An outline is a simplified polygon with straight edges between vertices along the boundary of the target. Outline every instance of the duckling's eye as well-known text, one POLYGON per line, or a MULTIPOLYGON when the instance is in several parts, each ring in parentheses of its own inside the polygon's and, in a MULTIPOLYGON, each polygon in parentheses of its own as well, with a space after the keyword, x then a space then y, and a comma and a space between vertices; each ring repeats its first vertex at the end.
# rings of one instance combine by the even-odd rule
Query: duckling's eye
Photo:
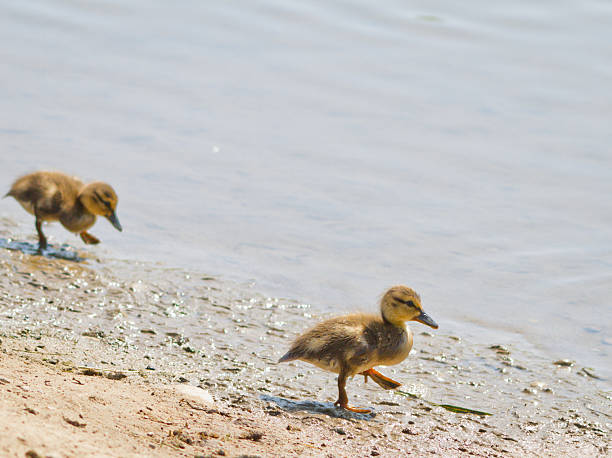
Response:
POLYGON ((98 192, 94 192, 94 196, 96 199, 110 210, 111 210, 111 204, 102 198, 98 192))
POLYGON ((417 308, 417 307, 413 301, 414 300, 404 300, 396 298, 397 301, 410 307, 417 308))

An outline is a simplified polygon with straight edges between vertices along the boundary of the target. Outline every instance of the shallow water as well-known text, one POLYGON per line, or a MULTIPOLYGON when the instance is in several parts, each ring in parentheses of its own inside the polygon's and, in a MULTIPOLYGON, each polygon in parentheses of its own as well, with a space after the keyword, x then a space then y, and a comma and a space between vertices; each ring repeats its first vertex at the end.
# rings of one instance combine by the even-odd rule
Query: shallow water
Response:
MULTIPOLYGON (((392 2, 374 7, 367 2, 311 2, 297 6, 272 1, 227 3, 110 2, 81 4, 68 1, 4 2, 0 8, 2 50, 0 133, 3 145, 0 181, 7 187, 18 174, 41 168, 61 169, 89 179, 107 179, 120 194, 119 216, 126 230, 121 235, 103 220, 92 230, 104 244, 90 249, 58 227, 47 227, 53 243, 68 243, 102 258, 150 261, 254 284, 258 291, 311 304, 316 313, 375 308, 378 296, 393 283, 407 283, 421 293, 426 308, 446 332, 486 342, 508 342, 545 359, 572 358, 610 378, 612 342, 612 215, 607 198, 612 190, 611 130, 612 92, 611 4, 601 1, 492 4, 477 1, 467 5, 392 2)), ((0 214, 19 227, 6 237, 35 233, 30 217, 12 200, 1 201, 0 214)), ((307 325, 298 319, 288 333, 291 337, 307 325)))

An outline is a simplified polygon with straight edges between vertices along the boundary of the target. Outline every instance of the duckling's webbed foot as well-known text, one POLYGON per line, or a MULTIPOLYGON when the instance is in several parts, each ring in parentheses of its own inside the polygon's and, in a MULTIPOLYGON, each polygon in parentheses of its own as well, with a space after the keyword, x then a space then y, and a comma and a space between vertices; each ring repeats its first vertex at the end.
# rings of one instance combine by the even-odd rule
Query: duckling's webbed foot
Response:
POLYGON ((372 412, 368 409, 363 409, 351 407, 348 404, 348 397, 345 389, 347 374, 343 372, 341 372, 338 377, 338 382, 339 396, 338 400, 334 404, 334 405, 353 412, 367 414, 372 412))
POLYGON ((96 237, 89 233, 83 230, 80 234, 81 239, 82 239, 85 244, 96 244, 100 243, 100 240, 96 237))
POLYGON ((395 389, 401 386, 401 383, 395 381, 385 376, 372 368, 360 373, 362 375, 364 375, 364 383, 366 383, 368 376, 376 383, 380 386, 385 389, 395 389))
POLYGON ((351 407, 347 404, 343 404, 339 402, 341 401, 339 400, 334 403, 335 406, 340 407, 346 410, 357 413, 367 414, 371 413, 371 409, 364 409, 351 407))

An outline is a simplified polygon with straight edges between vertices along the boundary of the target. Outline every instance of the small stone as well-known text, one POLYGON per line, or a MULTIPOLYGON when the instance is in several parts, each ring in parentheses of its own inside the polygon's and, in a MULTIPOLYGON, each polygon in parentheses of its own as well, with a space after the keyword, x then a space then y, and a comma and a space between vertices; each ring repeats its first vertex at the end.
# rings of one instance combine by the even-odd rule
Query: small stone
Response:
POLYGON ((68 423, 76 427, 80 427, 81 428, 86 426, 87 424, 83 422, 80 422, 76 420, 68 418, 64 416, 63 419, 68 423))
POLYGON ((98 370, 91 368, 86 368, 81 371, 82 376, 83 375, 92 376, 101 376, 104 374, 98 370))
POLYGON ((340 435, 346 435, 346 434, 345 430, 339 427, 337 427, 333 430, 340 435))
POLYGON ((496 353, 504 355, 508 355, 511 353, 510 352, 507 347, 506 347, 502 345, 493 345, 488 348, 495 350, 496 350, 496 353))
POLYGON ((266 413, 271 416, 279 416, 283 413, 282 412, 280 409, 268 408, 267 410, 266 408, 266 413))
POLYGON ((40 454, 33 450, 28 450, 25 454, 26 458, 43 458, 40 454))
POLYGON ((578 373, 578 374, 587 376, 594 379, 601 379, 600 377, 595 374, 593 369, 583 367, 578 373))
POLYGON ((553 362, 553 364, 558 366, 561 367, 572 367, 575 363, 576 362, 567 359, 564 359, 553 362))
POLYGON ((120 372, 113 372, 106 375, 106 378, 113 380, 122 380, 122 379, 127 377, 128 376, 120 372))
POLYGON ((86 331, 82 333, 82 336, 96 338, 103 338, 105 337, 105 333, 102 331, 97 331, 94 330, 90 331, 86 331))
POLYGON ((379 405, 396 406, 400 406, 400 404, 392 401, 387 401, 386 400, 378 402, 379 405))
POLYGON ((265 435, 261 432, 257 431, 251 431, 251 432, 241 437, 242 439, 246 439, 254 441, 258 441, 265 435))
POLYGON ((220 456, 226 456, 226 454, 224 450, 223 449, 219 449, 214 453, 220 456))
POLYGON ((169 388, 182 396, 186 399, 195 401, 203 405, 208 406, 214 406, 214 400, 208 391, 201 388, 190 385, 173 385, 169 387, 169 388))

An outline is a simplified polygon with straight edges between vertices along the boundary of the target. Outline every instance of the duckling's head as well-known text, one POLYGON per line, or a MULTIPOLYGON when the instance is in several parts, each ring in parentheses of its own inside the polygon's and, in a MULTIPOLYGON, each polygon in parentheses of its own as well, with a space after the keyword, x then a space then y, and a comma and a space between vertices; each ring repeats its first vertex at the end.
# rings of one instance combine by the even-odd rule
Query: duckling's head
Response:
POLYGON ((412 289, 405 286, 401 285, 392 287, 386 292, 381 301, 381 312, 384 319, 390 323, 402 325, 406 321, 417 321, 436 329, 438 328, 437 323, 428 315, 423 311, 419 295, 412 289))
POLYGON ((117 230, 122 231, 122 227, 115 213, 115 210, 118 202, 118 198, 112 187, 106 183, 100 182, 93 182, 83 187, 79 193, 78 198, 89 212, 93 214, 106 217, 117 230))

